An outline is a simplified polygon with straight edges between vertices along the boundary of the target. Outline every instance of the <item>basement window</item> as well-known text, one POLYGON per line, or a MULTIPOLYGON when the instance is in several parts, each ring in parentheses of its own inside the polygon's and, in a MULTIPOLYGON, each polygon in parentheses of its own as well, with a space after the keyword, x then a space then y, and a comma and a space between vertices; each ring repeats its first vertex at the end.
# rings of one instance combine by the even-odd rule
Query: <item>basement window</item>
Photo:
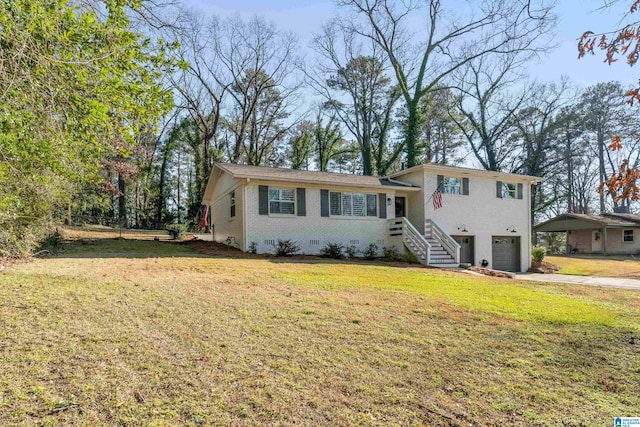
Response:
POLYGON ((623 230, 623 242, 628 243, 633 243, 634 239, 634 230, 632 229, 627 229, 623 230))

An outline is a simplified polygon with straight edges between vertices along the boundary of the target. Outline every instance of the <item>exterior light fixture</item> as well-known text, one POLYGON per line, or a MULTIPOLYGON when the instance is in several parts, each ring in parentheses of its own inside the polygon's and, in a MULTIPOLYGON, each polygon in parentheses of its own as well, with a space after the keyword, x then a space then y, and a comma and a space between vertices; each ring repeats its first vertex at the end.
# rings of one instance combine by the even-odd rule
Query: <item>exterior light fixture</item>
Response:
POLYGON ((467 227, 466 229, 466 224, 463 224, 456 228, 460 231, 463 232, 468 232, 467 227))
POLYGON ((511 226, 506 229, 506 230, 511 232, 512 233, 516 233, 516 230, 514 226, 515 225, 511 225, 511 226))
POLYGON ((392 204, 392 200, 389 196, 387 199, 387 204, 390 206, 392 204))

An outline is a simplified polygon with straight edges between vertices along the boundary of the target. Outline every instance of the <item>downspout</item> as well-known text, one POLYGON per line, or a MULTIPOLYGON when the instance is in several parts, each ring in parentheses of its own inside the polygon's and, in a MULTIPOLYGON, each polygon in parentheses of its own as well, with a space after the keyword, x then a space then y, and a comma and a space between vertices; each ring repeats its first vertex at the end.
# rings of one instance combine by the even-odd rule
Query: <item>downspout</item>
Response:
POLYGON ((603 255, 607 255, 608 238, 607 237, 607 229, 605 225, 603 228, 603 255))
POLYGON ((246 177, 246 182, 243 186, 243 217, 242 219, 243 223, 242 227, 243 231, 243 247, 241 248, 243 252, 246 252, 248 247, 247 224, 247 203, 248 199, 247 194, 247 189, 251 179, 246 177))
POLYGON ((527 256, 526 260, 526 264, 527 270, 531 267, 531 253, 532 231, 533 213, 531 210, 532 185, 533 183, 529 182, 528 187, 528 192, 527 203, 528 205, 527 210, 528 214, 527 229, 529 243, 527 246, 526 256, 527 256))

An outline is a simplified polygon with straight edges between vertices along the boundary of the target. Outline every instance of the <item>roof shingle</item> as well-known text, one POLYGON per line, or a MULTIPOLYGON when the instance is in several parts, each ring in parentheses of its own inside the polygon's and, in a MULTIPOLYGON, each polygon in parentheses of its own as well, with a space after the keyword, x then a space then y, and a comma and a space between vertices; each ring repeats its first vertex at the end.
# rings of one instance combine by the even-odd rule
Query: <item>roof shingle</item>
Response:
POLYGON ((245 165, 226 163, 217 163, 216 166, 233 175, 234 178, 247 178, 273 180, 279 180, 299 182, 310 182, 324 184, 365 187, 379 187, 383 186, 387 187, 406 188, 420 188, 410 184, 378 177, 336 173, 299 170, 245 165))

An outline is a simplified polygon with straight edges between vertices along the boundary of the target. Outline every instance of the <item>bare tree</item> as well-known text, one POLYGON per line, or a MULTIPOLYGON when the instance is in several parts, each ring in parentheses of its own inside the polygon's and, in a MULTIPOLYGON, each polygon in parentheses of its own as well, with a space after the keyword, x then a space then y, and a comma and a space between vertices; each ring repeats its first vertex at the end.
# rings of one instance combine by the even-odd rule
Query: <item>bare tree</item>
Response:
MULTIPOLYGON (((578 112, 584 123, 585 137, 592 154, 596 156, 598 166, 599 182, 606 182, 612 174, 618 172, 619 163, 610 149, 609 146, 614 137, 619 136, 629 143, 626 149, 633 162, 633 152, 637 151, 638 145, 637 133, 638 127, 638 113, 627 106, 625 100, 625 91, 620 82, 599 83, 586 89, 583 93, 577 106, 578 112)), ((606 198, 607 194, 604 192, 599 195, 599 206, 600 212, 606 212, 606 198)), ((611 201, 617 206, 612 196, 611 201)))
POLYGON ((323 27, 322 32, 314 38, 312 45, 320 59, 315 65, 314 74, 308 74, 311 84, 325 100, 325 107, 331 110, 340 120, 358 144, 364 175, 384 175, 392 164, 402 152, 402 144, 389 150, 388 141, 392 126, 389 120, 401 93, 393 87, 385 69, 384 53, 379 46, 371 41, 361 42, 354 32, 344 30, 339 20, 335 20, 323 27))
POLYGON ((498 0, 455 2, 443 2, 439 0, 412 0, 395 2, 391 0, 342 0, 338 3, 356 15, 344 18, 345 28, 376 43, 383 51, 392 68, 408 110, 408 115, 404 135, 407 165, 416 165, 421 121, 420 100, 439 85, 453 73, 474 60, 490 56, 512 55, 519 52, 529 52, 531 57, 548 46, 548 41, 544 36, 552 29, 555 19, 549 5, 531 0, 498 0), (411 22, 424 11, 427 27, 411 32, 411 22))
MULTIPOLYGON (((301 85, 296 73, 299 63, 296 54, 297 40, 292 34, 281 32, 272 24, 258 17, 246 22, 237 17, 222 21, 218 19, 212 20, 209 27, 214 46, 216 62, 230 78, 230 84, 224 87, 234 105, 235 117, 227 123, 235 138, 233 149, 231 155, 231 161, 236 163, 241 160, 243 153, 255 152, 255 145, 273 145, 273 139, 266 139, 267 132, 252 135, 254 148, 246 145, 251 133, 255 130, 256 120, 259 108, 264 107, 265 99, 277 92, 279 97, 276 101, 272 96, 269 107, 271 114, 263 120, 270 121, 291 111, 294 95, 301 85)), ((288 128, 278 134, 281 139, 288 128)), ((252 157, 251 162, 255 164, 256 158, 252 157)))
POLYGON ((531 88, 516 84, 525 77, 520 71, 524 60, 517 55, 505 55, 498 58, 483 57, 468 63, 454 76, 455 84, 460 94, 458 98, 458 109, 463 119, 452 116, 468 143, 476 159, 484 169, 497 171, 508 168, 507 163, 512 160, 513 148, 509 141, 509 134, 515 113, 526 105, 531 88))
POLYGON ((232 81, 219 64, 215 55, 215 47, 217 42, 207 20, 199 13, 193 10, 182 10, 181 27, 173 28, 173 34, 179 41, 179 47, 176 52, 179 61, 180 69, 173 73, 167 74, 176 92, 176 107, 180 110, 186 112, 195 126, 193 138, 190 144, 198 155, 193 158, 201 164, 195 168, 201 171, 196 176, 198 194, 202 195, 214 161, 223 160, 210 154, 222 152, 219 146, 212 150, 212 145, 217 143, 216 139, 221 121, 224 96, 232 81))

